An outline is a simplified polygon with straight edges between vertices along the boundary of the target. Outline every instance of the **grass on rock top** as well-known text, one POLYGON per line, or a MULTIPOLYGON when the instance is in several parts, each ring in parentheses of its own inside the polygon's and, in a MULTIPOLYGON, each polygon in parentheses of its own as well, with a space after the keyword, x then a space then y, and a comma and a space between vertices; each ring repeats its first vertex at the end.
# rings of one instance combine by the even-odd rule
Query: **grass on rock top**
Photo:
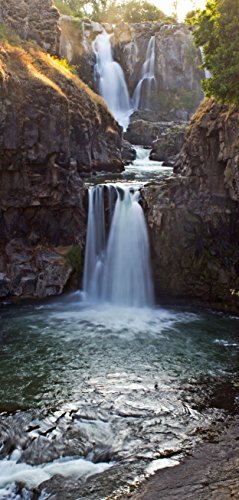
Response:
POLYGON ((37 80, 46 85, 52 87, 55 91, 68 99, 66 88, 66 83, 70 84, 77 87, 78 92, 80 91, 82 99, 82 113, 92 115, 96 115, 100 123, 101 119, 98 106, 108 109, 105 103, 101 97, 93 92, 74 72, 74 67, 70 67, 65 60, 61 60, 49 54, 42 49, 33 41, 24 41, 20 39, 16 33, 5 26, 0 24, 0 82, 15 77, 19 79, 23 82, 37 80))

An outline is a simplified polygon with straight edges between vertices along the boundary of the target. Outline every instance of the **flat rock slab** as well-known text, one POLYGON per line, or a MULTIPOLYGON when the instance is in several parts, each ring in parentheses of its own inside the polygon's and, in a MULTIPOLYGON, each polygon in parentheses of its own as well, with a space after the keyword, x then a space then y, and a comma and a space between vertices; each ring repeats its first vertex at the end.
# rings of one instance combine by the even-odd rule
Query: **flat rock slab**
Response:
POLYGON ((161 470, 143 484, 139 490, 131 497, 135 500, 184 500, 188 499, 197 500, 207 500, 211 499, 216 500, 239 499, 239 419, 224 432, 224 434, 219 437, 217 442, 207 443, 196 449, 192 456, 187 458, 178 466, 173 467, 161 470))

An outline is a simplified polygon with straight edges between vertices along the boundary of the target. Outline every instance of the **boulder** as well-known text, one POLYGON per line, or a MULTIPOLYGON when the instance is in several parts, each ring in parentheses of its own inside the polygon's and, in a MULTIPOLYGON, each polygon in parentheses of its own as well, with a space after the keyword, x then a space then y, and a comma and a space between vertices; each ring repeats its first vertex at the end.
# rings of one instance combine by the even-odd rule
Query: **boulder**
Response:
POLYGON ((136 157, 136 151, 132 145, 132 144, 125 140, 123 140, 122 143, 122 159, 124 163, 124 165, 127 165, 132 164, 136 157))
POLYGON ((165 129, 158 138, 152 144, 152 149, 149 156, 150 160, 157 161, 161 161, 167 164, 171 163, 175 160, 177 155, 180 151, 183 145, 186 127, 186 124, 178 124, 165 129))

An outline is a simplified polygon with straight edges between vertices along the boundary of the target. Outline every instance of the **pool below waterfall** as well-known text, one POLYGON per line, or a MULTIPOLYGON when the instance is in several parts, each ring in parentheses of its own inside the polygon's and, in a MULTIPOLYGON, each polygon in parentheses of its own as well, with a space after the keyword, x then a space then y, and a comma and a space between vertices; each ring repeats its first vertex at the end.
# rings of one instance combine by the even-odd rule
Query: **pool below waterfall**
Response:
MULTIPOLYGON (((0 498, 33 498, 31 492, 42 483, 45 496, 53 491, 58 499, 62 498, 62 490, 66 492, 64 498, 115 498, 152 470, 168 465, 176 465, 182 454, 201 438, 202 432, 226 418, 227 410, 220 401, 220 391, 231 392, 233 398, 239 351, 238 320, 206 312, 190 311, 186 308, 167 308, 159 307, 140 309, 116 307, 105 304, 88 305, 81 302, 80 294, 76 293, 58 301, 42 305, 29 305, 1 310, 0 417, 1 448, 0 477, 0 498)), ((45 498, 40 485, 37 498, 45 498)))
POLYGON ((176 466, 184 455, 206 436, 212 435, 238 408, 239 319, 209 311, 191 309, 189 305, 153 305, 153 293, 151 287, 150 261, 142 210, 139 204, 138 188, 149 180, 170 175, 172 171, 159 164, 150 164, 147 151, 139 148, 136 163, 127 169, 115 186, 108 182, 89 189, 91 217, 88 224, 89 234, 84 279, 84 292, 79 291, 48 302, 16 305, 4 304, 0 308, 0 500, 29 500, 118 499, 133 490, 146 476, 163 467, 176 466), (146 277, 142 284, 142 269, 147 261, 144 273, 146 277), (132 229, 123 230, 131 221, 132 229), (117 232, 117 226, 121 226, 121 233, 117 232), (118 264, 114 259, 118 255, 118 264))

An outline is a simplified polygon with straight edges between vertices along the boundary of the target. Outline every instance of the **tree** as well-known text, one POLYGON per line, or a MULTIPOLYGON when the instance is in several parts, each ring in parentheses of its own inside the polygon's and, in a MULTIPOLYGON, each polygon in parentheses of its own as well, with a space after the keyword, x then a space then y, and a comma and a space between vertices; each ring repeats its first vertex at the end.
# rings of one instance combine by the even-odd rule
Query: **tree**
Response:
POLYGON ((194 21, 195 30, 194 35, 197 46, 203 46, 204 54, 204 61, 203 66, 209 70, 212 74, 211 78, 203 81, 203 87, 207 96, 214 96, 223 102, 231 102, 239 105, 239 32, 238 28, 239 10, 239 4, 238 0, 209 0, 204 10, 196 13, 194 21))
POLYGON ((81 0, 55 0, 55 3, 61 13, 82 17, 86 16, 95 21, 104 22, 116 23, 123 21, 131 23, 136 22, 154 21, 167 22, 173 22, 175 18, 171 18, 165 15, 158 7, 147 0, 87 0, 89 1, 81 0))
POLYGON ((149 21, 165 21, 167 16, 158 8, 153 4, 146 0, 130 0, 123 2, 120 6, 120 11, 122 8, 122 17, 125 22, 133 23, 149 21))

